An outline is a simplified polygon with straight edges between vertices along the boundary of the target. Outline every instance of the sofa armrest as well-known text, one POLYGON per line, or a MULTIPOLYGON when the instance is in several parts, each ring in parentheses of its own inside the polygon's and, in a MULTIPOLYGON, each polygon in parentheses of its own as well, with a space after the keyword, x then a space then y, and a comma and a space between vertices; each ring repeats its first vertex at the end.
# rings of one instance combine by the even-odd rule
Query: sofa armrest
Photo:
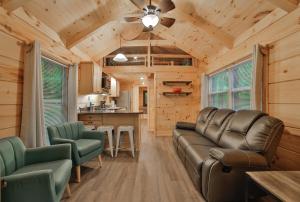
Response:
POLYGON ((176 128, 179 129, 191 130, 195 130, 196 124, 195 123, 185 122, 177 122, 176 124, 176 128))
POLYGON ((31 149, 26 149, 25 154, 25 165, 33 164, 34 163, 47 162, 51 161, 67 159, 71 159, 71 148, 70 144, 59 144, 61 145, 56 145, 43 147, 31 149))
POLYGON ((56 197, 55 187, 52 170, 42 170, 38 171, 20 174, 11 175, 3 177, 3 180, 6 186, 2 189, 4 196, 4 201, 22 201, 25 199, 32 202, 45 201, 55 201, 57 196, 56 197), (32 190, 35 190, 33 195, 32 190))
POLYGON ((258 167, 268 167, 268 164, 264 156, 252 151, 248 151, 235 149, 211 148, 209 152, 210 157, 219 161, 225 166, 228 167, 241 167, 245 168, 245 167, 249 168, 258 167))

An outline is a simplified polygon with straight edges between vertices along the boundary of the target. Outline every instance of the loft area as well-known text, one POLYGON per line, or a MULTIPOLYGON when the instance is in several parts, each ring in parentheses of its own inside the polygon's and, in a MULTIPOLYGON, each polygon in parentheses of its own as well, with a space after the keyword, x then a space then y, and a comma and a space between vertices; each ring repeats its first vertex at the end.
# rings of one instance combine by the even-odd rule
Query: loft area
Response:
POLYGON ((205 0, 61 0, 0 0, 0 202, 79 202, 83 201, 138 202, 160 201, 165 202, 281 201, 298 202, 300 197, 300 120, 299 72, 300 34, 299 30, 300 0, 233 0, 229 1, 205 0))

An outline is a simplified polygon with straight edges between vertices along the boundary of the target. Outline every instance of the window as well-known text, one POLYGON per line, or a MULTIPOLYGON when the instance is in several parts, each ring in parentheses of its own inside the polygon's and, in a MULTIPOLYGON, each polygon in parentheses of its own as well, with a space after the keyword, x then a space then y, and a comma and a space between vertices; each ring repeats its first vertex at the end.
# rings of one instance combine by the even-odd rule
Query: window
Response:
POLYGON ((42 69, 43 89, 44 109, 45 127, 65 122, 66 118, 65 96, 66 94, 66 71, 65 66, 43 57, 41 63, 42 69))
POLYGON ((247 60, 221 72, 216 74, 209 77, 209 105, 219 108, 231 108, 235 110, 246 109, 251 109, 251 95, 252 79, 252 75, 253 69, 252 60, 247 60))

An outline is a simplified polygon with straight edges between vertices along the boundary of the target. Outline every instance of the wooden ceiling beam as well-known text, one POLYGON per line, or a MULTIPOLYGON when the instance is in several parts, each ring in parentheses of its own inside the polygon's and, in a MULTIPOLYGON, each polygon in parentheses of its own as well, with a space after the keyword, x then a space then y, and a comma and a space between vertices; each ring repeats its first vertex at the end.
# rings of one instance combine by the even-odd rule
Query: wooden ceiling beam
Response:
POLYGON ((279 8, 276 8, 270 13, 247 30, 241 34, 235 39, 234 46, 236 46, 240 44, 248 39, 253 36, 260 32, 274 23, 280 19, 287 14, 287 12, 279 8))
POLYGON ((59 61, 68 64, 75 63, 79 62, 84 59, 79 55, 65 48, 64 44, 58 40, 60 40, 56 32, 52 31, 39 21, 39 23, 35 23, 37 19, 33 16, 29 16, 23 9, 18 9, 12 14, 8 15, 6 10, 0 7, 0 30, 21 40, 27 43, 37 40, 41 42, 42 48, 43 53, 47 55, 52 56, 59 61))
MULTIPOLYGON (((129 41, 123 40, 121 44, 122 44, 122 47, 131 47, 148 46, 149 44, 149 40, 135 40, 129 41)), ((153 46, 170 47, 175 46, 175 43, 171 41, 167 40, 150 40, 150 45, 153 46)))
POLYGON ((296 9, 298 6, 297 4, 292 2, 288 0, 266 0, 268 1, 275 6, 276 6, 288 12, 290 12, 296 9))
POLYGON ((217 26, 209 22, 200 16, 194 13, 190 14, 188 14, 178 8, 176 8, 168 13, 168 16, 171 17, 176 18, 174 19, 189 22, 196 27, 197 27, 205 32, 226 47, 230 49, 233 47, 234 39, 233 37, 220 30, 217 26))
POLYGON ((115 0, 111 0, 108 4, 98 6, 96 9, 86 15, 86 16, 82 17, 74 22, 68 27, 59 33, 60 37, 62 38, 65 43, 66 47, 69 49, 75 46, 92 35, 99 29, 103 26, 110 22, 120 20, 127 14, 128 14, 128 8, 124 7, 121 7, 119 2, 115 0), (81 22, 85 19, 89 19, 89 16, 94 16, 92 15, 97 15, 99 16, 99 20, 98 20, 90 26, 84 30, 80 30, 71 36, 66 36, 67 34, 66 33, 74 31, 74 29, 73 25, 77 25, 76 24, 81 22), (105 10, 106 13, 109 13, 109 15, 104 15, 100 14, 105 10))
POLYGON ((20 7, 21 7, 30 2, 32 0, 0 0, 0 3, 2 7, 10 13, 11 12, 19 8, 20 7))

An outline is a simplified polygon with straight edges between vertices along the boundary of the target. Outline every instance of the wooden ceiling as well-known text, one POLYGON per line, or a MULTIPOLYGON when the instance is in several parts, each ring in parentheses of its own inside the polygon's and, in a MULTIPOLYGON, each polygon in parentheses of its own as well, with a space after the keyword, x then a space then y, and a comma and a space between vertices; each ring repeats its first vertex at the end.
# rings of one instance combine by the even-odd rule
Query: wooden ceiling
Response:
MULTIPOLYGON (((148 33, 142 33, 143 28, 140 23, 126 23, 122 17, 132 15, 139 16, 140 10, 129 0, 18 0, 0 0, 2 8, 0 12, 2 19, 0 22, 3 30, 7 32, 23 32, 20 28, 13 26, 21 24, 31 26, 30 31, 34 33, 33 29, 37 30, 36 33, 42 33, 43 36, 34 36, 38 39, 48 37, 49 39, 43 41, 44 45, 48 43, 51 51, 63 55, 66 60, 68 54, 75 57, 85 60, 91 59, 96 61, 120 48, 120 40, 123 47, 133 47, 142 46, 149 44, 156 47, 163 47, 160 49, 166 51, 168 47, 176 47, 193 56, 200 59, 212 56, 219 52, 233 48, 241 37, 248 32, 255 32, 251 28, 260 22, 266 26, 282 17, 296 8, 299 4, 298 0, 173 0, 177 8, 167 13, 167 17, 174 17, 176 20, 175 24, 169 28, 159 25, 152 32, 151 38, 148 33)), ((154 4, 160 0, 153 0, 154 4)), ((35 38, 25 35, 29 39, 35 38)))

